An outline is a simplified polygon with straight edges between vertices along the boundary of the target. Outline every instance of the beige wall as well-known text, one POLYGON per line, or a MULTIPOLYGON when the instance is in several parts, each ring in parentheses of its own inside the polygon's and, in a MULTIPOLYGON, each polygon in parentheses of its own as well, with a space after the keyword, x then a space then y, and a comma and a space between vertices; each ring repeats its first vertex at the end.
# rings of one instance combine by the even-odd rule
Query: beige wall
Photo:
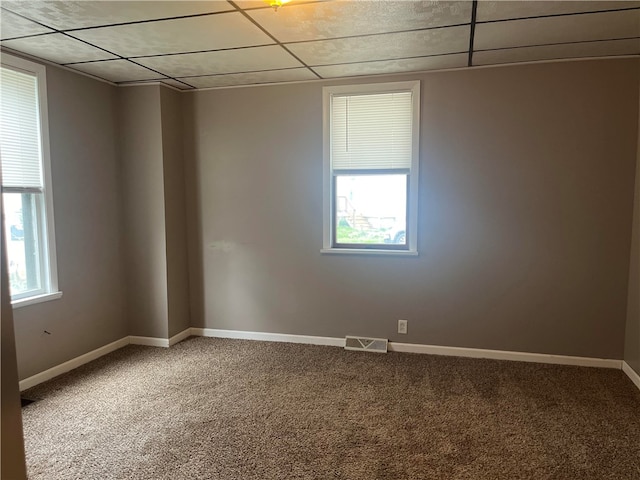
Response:
POLYGON ((61 299, 14 310, 16 343, 20 378, 26 378, 123 337, 129 333, 124 314, 124 287, 120 173, 117 159, 116 122, 116 88, 58 68, 47 67, 47 83, 51 156, 59 286, 63 293, 61 299))
POLYGON ((397 77, 392 80, 419 78, 422 82, 419 258, 402 258, 322 255, 322 83, 204 91, 186 94, 187 124, 193 127, 194 144, 188 159, 190 221, 191 272, 193 325, 202 327, 342 337, 347 334, 385 337, 396 341, 622 359, 623 352, 638 113, 638 61, 628 59, 531 65, 397 77), (397 318, 409 319, 409 335, 395 333, 397 318))
MULTIPOLYGON (((627 281, 629 264, 634 166, 637 150, 638 60, 610 60, 533 65, 394 77, 389 80, 422 79, 421 189, 419 258, 321 256, 322 228, 322 169, 321 83, 220 90, 181 94, 157 86, 117 88, 55 68, 48 67, 51 142, 60 283, 63 299, 15 310, 19 376, 25 378, 130 334, 167 338, 190 326, 343 337, 346 333, 377 336, 408 342, 618 358, 623 358, 627 281), (397 318, 409 319, 409 336, 395 334, 397 318), (184 209, 188 220, 188 280, 185 269, 184 209)), ((630 313, 627 324, 626 359, 637 366, 638 315, 630 313)))
POLYGON ((166 88, 160 88, 161 98, 162 141, 164 173, 164 189, 166 236, 166 248, 169 337, 181 332, 190 326, 189 305, 189 285, 187 251, 187 234, 185 194, 185 176, 183 146, 183 126, 182 97, 180 93, 166 88))
POLYGON ((120 89, 118 97, 120 136, 120 151, 123 173, 126 258, 128 319, 132 335, 168 338, 189 327, 189 281, 188 277, 184 163, 183 158, 183 126, 182 103, 180 93, 161 86, 142 86, 120 89))
POLYGON ((126 274, 129 333, 133 335, 168 338, 167 271, 164 182, 160 96, 160 86, 122 88, 118 92, 118 105, 120 138, 120 157, 123 175, 126 260, 125 267, 126 274))
POLYGON ((624 359, 640 376, 640 108, 639 106, 638 129, 638 139, 636 173, 635 196, 633 218, 633 229, 629 277, 629 290, 624 359))

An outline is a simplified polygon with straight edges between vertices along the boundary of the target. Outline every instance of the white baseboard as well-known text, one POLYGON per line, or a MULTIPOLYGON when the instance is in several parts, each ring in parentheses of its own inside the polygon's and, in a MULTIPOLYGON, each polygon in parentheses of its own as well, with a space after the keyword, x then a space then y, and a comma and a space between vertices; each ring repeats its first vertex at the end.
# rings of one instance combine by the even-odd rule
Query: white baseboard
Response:
POLYGON ((169 342, 168 346, 172 346, 184 340, 193 334, 191 332, 192 328, 186 328, 186 329, 173 336, 169 338, 169 342))
MULTIPOLYGON (((532 353, 479 349, 473 348, 452 347, 394 342, 389 342, 388 347, 389 351, 475 358, 482 358, 502 360, 567 365, 621 369, 623 363, 619 360, 532 353)), ((333 346, 344 347, 345 342, 344 338, 310 336, 229 330, 219 329, 195 328, 191 327, 191 335, 198 336, 282 342, 333 346)))
POLYGON ((344 347, 345 343, 345 338, 311 336, 287 334, 281 334, 257 332, 217 329, 199 328, 191 327, 191 334, 197 336, 223 338, 253 340, 277 342, 306 344, 344 347))
POLYGON ((640 375, 632 369, 630 365, 625 361, 623 361, 622 364, 622 369, 627 375, 635 385, 639 390, 640 388, 640 375))
POLYGON ((503 360, 550 364, 567 365, 621 369, 621 360, 546 354, 519 352, 456 347, 451 347, 404 343, 394 342, 389 342, 389 351, 427 354, 436 355, 503 360))
POLYGON ((109 344, 82 355, 32 376, 25 379, 19 382, 19 387, 20 391, 25 390, 76 368, 125 346, 129 344, 129 337, 125 337, 109 344))
MULTIPOLYGON (((345 338, 284 334, 190 327, 168 339, 138 336, 128 336, 37 374, 20 381, 20 390, 22 391, 67 372, 129 344, 150 346, 167 348, 191 336, 195 336, 279 342, 344 347, 345 338)), ((640 388, 640 377, 627 363, 620 360, 518 352, 442 346, 393 342, 388 342, 389 351, 475 358, 567 365, 621 369, 627 374, 634 384, 640 388)))
POLYGON ((191 335, 191 328, 188 328, 168 339, 151 337, 133 336, 128 336, 75 358, 25 379, 19 382, 20 391, 23 391, 83 365, 125 346, 130 344, 160 347, 169 347, 187 338, 191 335))
POLYGON ((135 345, 162 347, 169 348, 169 339, 155 337, 135 336, 129 336, 129 343, 135 345))

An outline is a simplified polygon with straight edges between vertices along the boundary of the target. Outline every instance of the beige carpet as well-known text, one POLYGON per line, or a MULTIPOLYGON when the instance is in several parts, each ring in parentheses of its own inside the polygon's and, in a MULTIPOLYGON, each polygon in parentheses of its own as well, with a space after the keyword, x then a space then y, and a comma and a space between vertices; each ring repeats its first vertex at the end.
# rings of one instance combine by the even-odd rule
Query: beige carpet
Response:
POLYGON ((640 393, 621 371, 394 353, 384 355, 345 351, 340 348, 200 338, 191 338, 169 349, 129 346, 26 392, 26 396, 41 399, 23 409, 29 479, 241 479, 245 480, 300 479, 467 479, 471 480, 494 479, 640 479, 640 393))

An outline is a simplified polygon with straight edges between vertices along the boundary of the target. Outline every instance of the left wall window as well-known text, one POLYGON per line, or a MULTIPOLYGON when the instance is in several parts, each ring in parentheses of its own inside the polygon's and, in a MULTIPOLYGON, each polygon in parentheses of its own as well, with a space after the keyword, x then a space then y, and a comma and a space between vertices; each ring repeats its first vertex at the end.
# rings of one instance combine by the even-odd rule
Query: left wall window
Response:
POLYGON ((5 231, 12 303, 17 307, 61 297, 58 289, 49 150, 48 119, 46 93, 46 68, 41 65, 2 53, 0 72, 0 149, 4 231, 5 231))

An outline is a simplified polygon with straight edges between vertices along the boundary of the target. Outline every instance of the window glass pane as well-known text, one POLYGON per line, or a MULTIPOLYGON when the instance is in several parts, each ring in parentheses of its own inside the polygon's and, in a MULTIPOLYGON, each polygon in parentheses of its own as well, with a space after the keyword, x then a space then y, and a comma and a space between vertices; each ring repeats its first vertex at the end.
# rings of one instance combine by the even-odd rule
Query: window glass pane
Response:
POLYGON ((335 222, 336 244, 385 244, 406 245, 407 191, 407 174, 381 174, 379 175, 336 175, 335 222))
POLYGON ((41 252, 39 241, 39 219, 41 210, 42 194, 22 193, 3 193, 3 197, 5 216, 5 232, 7 248, 7 255, 11 294, 14 297, 37 293, 42 290, 42 279, 41 252))

